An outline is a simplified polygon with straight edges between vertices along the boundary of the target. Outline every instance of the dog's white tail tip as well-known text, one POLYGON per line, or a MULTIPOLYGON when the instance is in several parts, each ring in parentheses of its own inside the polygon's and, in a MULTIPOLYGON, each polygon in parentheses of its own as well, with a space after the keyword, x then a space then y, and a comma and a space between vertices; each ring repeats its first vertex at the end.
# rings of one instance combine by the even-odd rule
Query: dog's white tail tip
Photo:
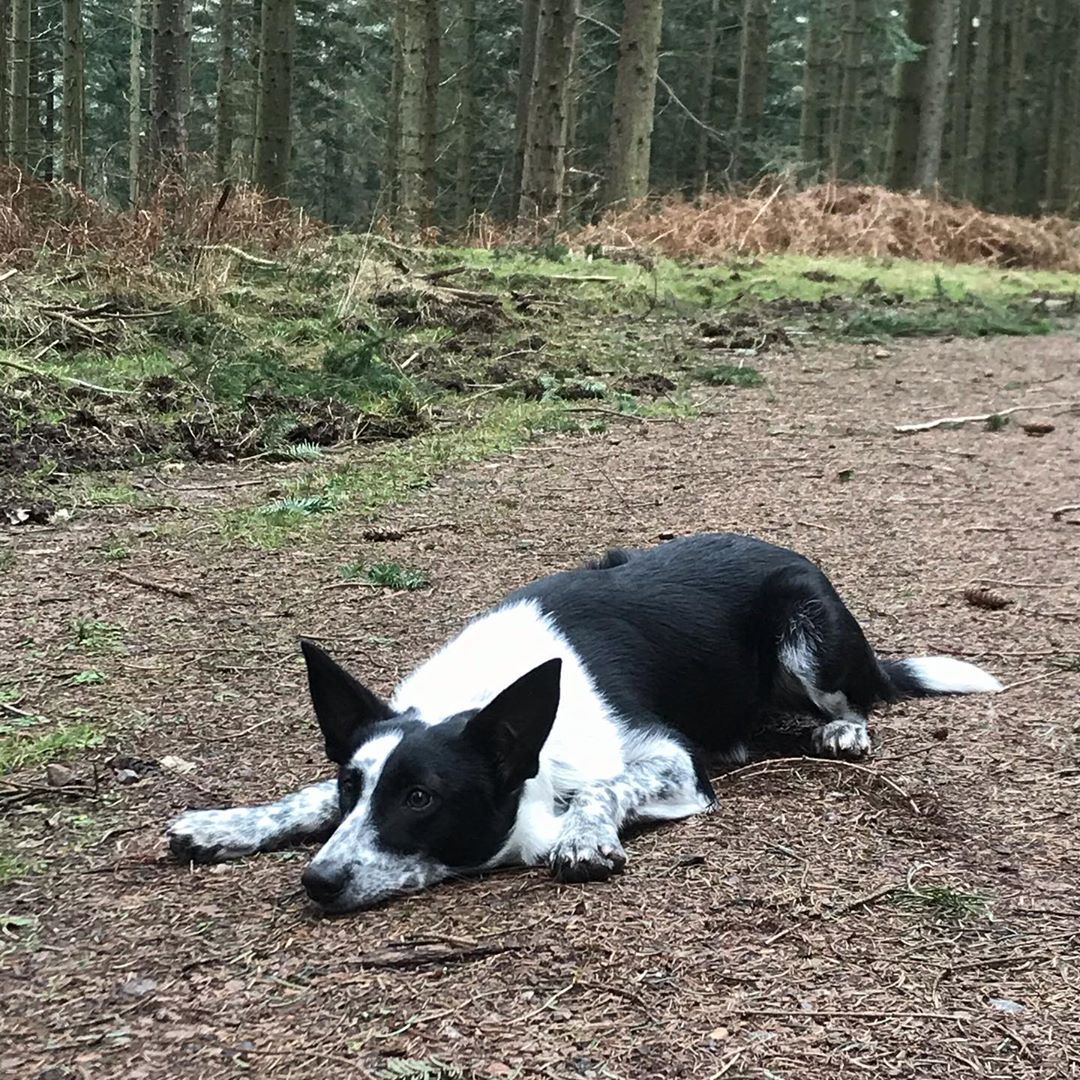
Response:
POLYGON ((904 667, 927 692, 950 694, 996 693, 1005 688, 1001 682, 988 672, 971 663, 944 656, 911 657, 903 661, 904 667))

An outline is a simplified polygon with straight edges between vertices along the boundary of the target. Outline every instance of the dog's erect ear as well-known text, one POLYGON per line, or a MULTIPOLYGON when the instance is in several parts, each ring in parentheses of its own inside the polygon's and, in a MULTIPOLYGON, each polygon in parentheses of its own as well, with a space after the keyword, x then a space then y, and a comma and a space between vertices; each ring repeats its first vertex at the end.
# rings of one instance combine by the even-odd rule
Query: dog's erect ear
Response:
POLYGON ((310 694, 318 721, 325 740, 328 759, 340 765, 345 764, 357 731, 367 725, 393 715, 388 705, 342 668, 314 643, 302 638, 300 644, 306 663, 310 694))
POLYGON ((557 658, 542 664, 517 680, 470 720, 464 732, 468 739, 494 757, 501 784, 506 791, 515 790, 539 772, 539 754, 550 733, 559 704, 562 660, 557 658))

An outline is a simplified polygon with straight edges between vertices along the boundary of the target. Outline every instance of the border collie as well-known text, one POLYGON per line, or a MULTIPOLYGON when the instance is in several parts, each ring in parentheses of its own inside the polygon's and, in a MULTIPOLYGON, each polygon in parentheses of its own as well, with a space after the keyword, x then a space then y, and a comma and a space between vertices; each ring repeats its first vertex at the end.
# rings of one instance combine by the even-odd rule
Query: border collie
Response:
POLYGON ((866 717, 872 706, 910 697, 998 691, 1001 683, 972 664, 944 657, 879 660, 824 573, 802 556, 757 539, 732 533, 684 537, 647 550, 614 550, 584 567, 551 575, 518 590, 474 620, 401 683, 386 703, 309 641, 301 641, 314 708, 336 776, 263 806, 186 812, 168 827, 172 852, 183 861, 210 862, 328 837, 301 877, 309 896, 326 912, 347 912, 444 880, 503 865, 546 863, 561 881, 605 880, 627 861, 619 836, 631 824, 684 818, 711 809, 715 798, 704 764, 710 756, 745 761, 745 741, 764 716, 780 709, 814 716, 813 745, 820 755, 859 759, 870 751, 866 717))

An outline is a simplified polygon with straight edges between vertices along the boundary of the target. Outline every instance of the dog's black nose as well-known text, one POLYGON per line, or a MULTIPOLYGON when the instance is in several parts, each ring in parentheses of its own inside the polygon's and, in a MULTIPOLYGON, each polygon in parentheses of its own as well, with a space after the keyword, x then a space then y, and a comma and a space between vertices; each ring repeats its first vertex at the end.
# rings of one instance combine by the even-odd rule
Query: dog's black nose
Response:
POLYGON ((304 872, 301 879, 303 885, 311 899, 324 906, 331 905, 345 889, 351 877, 351 871, 348 867, 342 868, 329 867, 325 869, 312 864, 304 872))

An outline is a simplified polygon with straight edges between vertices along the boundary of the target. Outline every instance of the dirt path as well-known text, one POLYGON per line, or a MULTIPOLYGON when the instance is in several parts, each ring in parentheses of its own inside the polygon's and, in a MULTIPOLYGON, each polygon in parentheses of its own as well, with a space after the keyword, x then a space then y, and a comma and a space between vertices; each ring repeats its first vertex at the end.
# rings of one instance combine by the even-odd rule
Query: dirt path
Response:
MULTIPOLYGON (((150 517, 117 513, 17 535, 17 557, 2 581, 0 655, 32 710, 57 718, 78 707, 120 733, 73 765, 78 779, 97 769, 97 791, 76 799, 34 791, 41 771, 17 773, 2 795, 8 847, 38 865, 6 890, 1 963, 0 1074, 14 1077, 449 1076, 432 1059, 487 1077, 1080 1077, 1080 857, 1077 846, 1080 530, 1047 510, 1080 497, 1080 416, 1055 410, 1056 430, 1042 438, 977 426, 898 438, 891 424, 1022 403, 1080 400, 1080 340, 1058 338, 901 346, 812 352, 772 360, 764 390, 720 392, 694 423, 620 423, 605 437, 553 440, 453 475, 384 522, 425 528, 396 542, 369 543, 355 520, 333 519, 321 540, 274 552, 221 548, 200 508, 259 497, 262 486, 232 487, 236 473, 187 473, 158 480, 181 511, 150 517), (326 773, 303 692, 297 634, 317 636, 382 690, 475 610, 515 585, 613 543, 649 543, 668 533, 732 527, 800 548, 823 564, 884 654, 942 651, 978 660, 1015 687, 1001 697, 913 704, 877 716, 878 749, 869 771, 823 763, 759 764, 719 779, 719 813, 639 836, 626 875, 606 885, 557 886, 536 870, 454 885, 345 920, 313 918, 297 889, 305 852, 189 872, 163 859, 161 826, 182 807, 262 798, 326 773), (339 584, 339 565, 377 552, 433 571, 431 591, 390 593, 339 584), (959 590, 980 577, 1013 602, 1001 612, 967 606, 959 590), (73 643, 73 619, 122 625, 113 650, 92 633, 73 643), (150 591, 111 571, 190 589, 190 599, 150 591), (119 752, 140 780, 123 786, 106 762, 119 752), (170 753, 196 766, 186 777, 154 763, 170 753), (110 563, 102 552, 123 541, 131 558, 110 563), (67 685, 84 670, 98 670, 106 681, 67 685)), ((271 489, 280 472, 248 476, 271 489)))

